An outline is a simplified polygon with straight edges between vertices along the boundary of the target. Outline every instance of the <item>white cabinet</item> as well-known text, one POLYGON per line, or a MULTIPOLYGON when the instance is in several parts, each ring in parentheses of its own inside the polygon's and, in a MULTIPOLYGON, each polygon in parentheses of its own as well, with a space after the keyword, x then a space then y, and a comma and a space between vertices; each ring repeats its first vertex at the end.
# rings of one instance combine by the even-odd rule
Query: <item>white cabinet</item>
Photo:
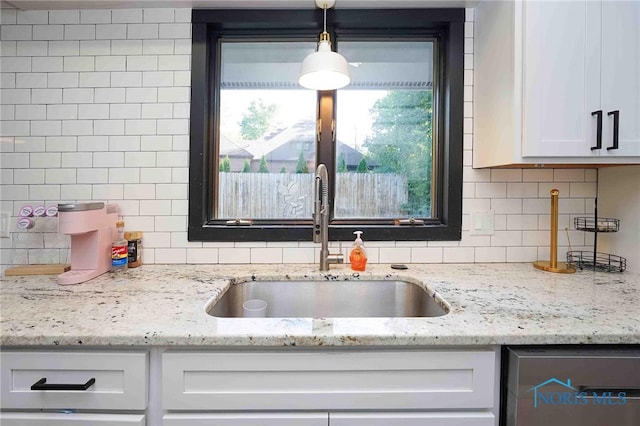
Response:
POLYGON ((12 414, 3 411, 0 415, 3 424, 38 425, 102 425, 106 426, 125 425, 144 425, 145 417, 143 413, 147 406, 148 369, 148 353, 141 351, 120 352, 110 351, 54 351, 11 350, 0 352, 0 407, 4 410, 13 410, 12 414), (51 411, 42 413, 26 413, 26 409, 51 411), (75 410, 92 410, 96 414, 80 414, 75 410), (140 414, 119 414, 124 411, 138 411, 140 414), (53 412, 65 409, 65 413, 53 412), (117 409, 119 413, 108 413, 117 409))
POLYGON ((163 417, 163 426, 254 426, 258 425, 263 426, 328 426, 328 413, 263 413, 224 413, 218 414, 214 413, 200 414, 168 414, 163 417))
POLYGON ((162 406, 165 412, 163 426, 204 425, 245 425, 256 419, 263 425, 296 423, 296 415, 310 415, 308 424, 337 425, 387 425, 491 426, 495 425, 496 350, 405 350, 357 350, 185 351, 168 351, 162 354, 162 406))
POLYGON ((640 162, 640 2, 620 1, 481 2, 476 9, 474 49, 474 168, 518 164, 607 164, 640 162), (614 125, 617 121, 617 144, 614 148, 614 125))
POLYGON ((103 414, 81 413, 0 413, 0 423, 4 426, 145 426, 145 416, 141 414, 103 414))
POLYGON ((432 413, 407 412, 403 413, 399 412, 379 412, 377 413, 330 413, 330 426, 442 426, 494 426, 495 418, 491 413, 476 412, 432 413))

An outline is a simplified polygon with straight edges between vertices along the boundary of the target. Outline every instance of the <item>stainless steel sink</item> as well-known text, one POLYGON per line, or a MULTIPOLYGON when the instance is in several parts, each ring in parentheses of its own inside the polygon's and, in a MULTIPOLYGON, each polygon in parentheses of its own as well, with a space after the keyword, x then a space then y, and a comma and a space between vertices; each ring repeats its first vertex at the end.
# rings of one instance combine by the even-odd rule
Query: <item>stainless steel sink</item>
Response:
POLYGON ((321 280, 317 281, 250 281, 232 284, 219 299, 210 301, 205 308, 208 314, 217 317, 243 317, 243 302, 252 299, 262 299, 268 303, 265 317, 278 318, 307 317, 316 318, 361 317, 435 317, 445 315, 449 312, 448 304, 437 295, 430 295, 422 286, 406 281, 364 280, 343 281, 321 280))

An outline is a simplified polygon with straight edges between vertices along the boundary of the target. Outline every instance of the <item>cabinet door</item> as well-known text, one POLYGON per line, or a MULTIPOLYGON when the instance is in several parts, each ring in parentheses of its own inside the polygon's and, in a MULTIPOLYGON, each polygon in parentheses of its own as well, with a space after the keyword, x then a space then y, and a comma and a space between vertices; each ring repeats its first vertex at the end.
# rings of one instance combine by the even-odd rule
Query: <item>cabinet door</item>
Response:
POLYGON ((163 417, 163 426, 298 426, 302 425, 307 426, 328 426, 328 413, 289 413, 283 412, 281 413, 214 413, 192 414, 168 414, 163 417))
POLYGON ((145 426, 145 416, 141 414, 134 415, 124 414, 100 414, 78 413, 0 413, 0 423, 4 426, 145 426))
POLYGON ((600 109, 600 4, 592 1, 572 2, 549 1, 533 1, 524 3, 523 60, 523 128, 522 157, 589 157, 598 156, 600 150, 590 150, 591 145, 595 145, 597 120, 591 113, 600 109))
POLYGON ((602 108, 605 115, 603 133, 603 149, 601 155, 614 156, 640 156, 640 1, 603 1, 602 6, 602 108), (615 110, 619 111, 619 149, 605 149, 612 146, 614 117, 608 113, 615 110))
POLYGON ((487 412, 434 413, 404 412, 389 413, 385 412, 375 413, 368 413, 330 413, 330 426, 442 426, 494 426, 495 422, 494 414, 487 412))

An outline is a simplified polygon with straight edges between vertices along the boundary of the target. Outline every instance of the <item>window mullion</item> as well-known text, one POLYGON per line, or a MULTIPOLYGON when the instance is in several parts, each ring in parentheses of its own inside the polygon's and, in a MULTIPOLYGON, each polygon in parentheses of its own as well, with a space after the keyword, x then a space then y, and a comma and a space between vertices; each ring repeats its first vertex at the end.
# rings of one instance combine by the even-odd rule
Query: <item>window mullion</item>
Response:
POLYGON ((335 162, 335 116, 336 106, 335 99, 336 91, 320 91, 318 94, 318 106, 319 134, 316 140, 316 152, 317 158, 316 165, 321 163, 326 165, 329 178, 329 190, 330 218, 333 218, 334 214, 335 180, 335 173, 336 169, 335 162))

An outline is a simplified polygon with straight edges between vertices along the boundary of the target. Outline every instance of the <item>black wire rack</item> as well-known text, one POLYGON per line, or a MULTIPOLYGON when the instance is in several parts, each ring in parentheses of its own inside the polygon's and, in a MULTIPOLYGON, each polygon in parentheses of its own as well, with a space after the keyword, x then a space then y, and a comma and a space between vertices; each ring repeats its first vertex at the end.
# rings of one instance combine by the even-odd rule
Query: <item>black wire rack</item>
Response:
POLYGON ((593 217, 574 217, 574 226, 576 230, 588 232, 600 232, 604 233, 613 232, 618 232, 620 227, 620 220, 615 218, 593 217))
POLYGON ((567 263, 573 265, 581 270, 587 269, 605 272, 624 272, 626 268, 626 258, 608 253, 596 252, 594 261, 594 252, 590 251, 567 251, 567 263))

